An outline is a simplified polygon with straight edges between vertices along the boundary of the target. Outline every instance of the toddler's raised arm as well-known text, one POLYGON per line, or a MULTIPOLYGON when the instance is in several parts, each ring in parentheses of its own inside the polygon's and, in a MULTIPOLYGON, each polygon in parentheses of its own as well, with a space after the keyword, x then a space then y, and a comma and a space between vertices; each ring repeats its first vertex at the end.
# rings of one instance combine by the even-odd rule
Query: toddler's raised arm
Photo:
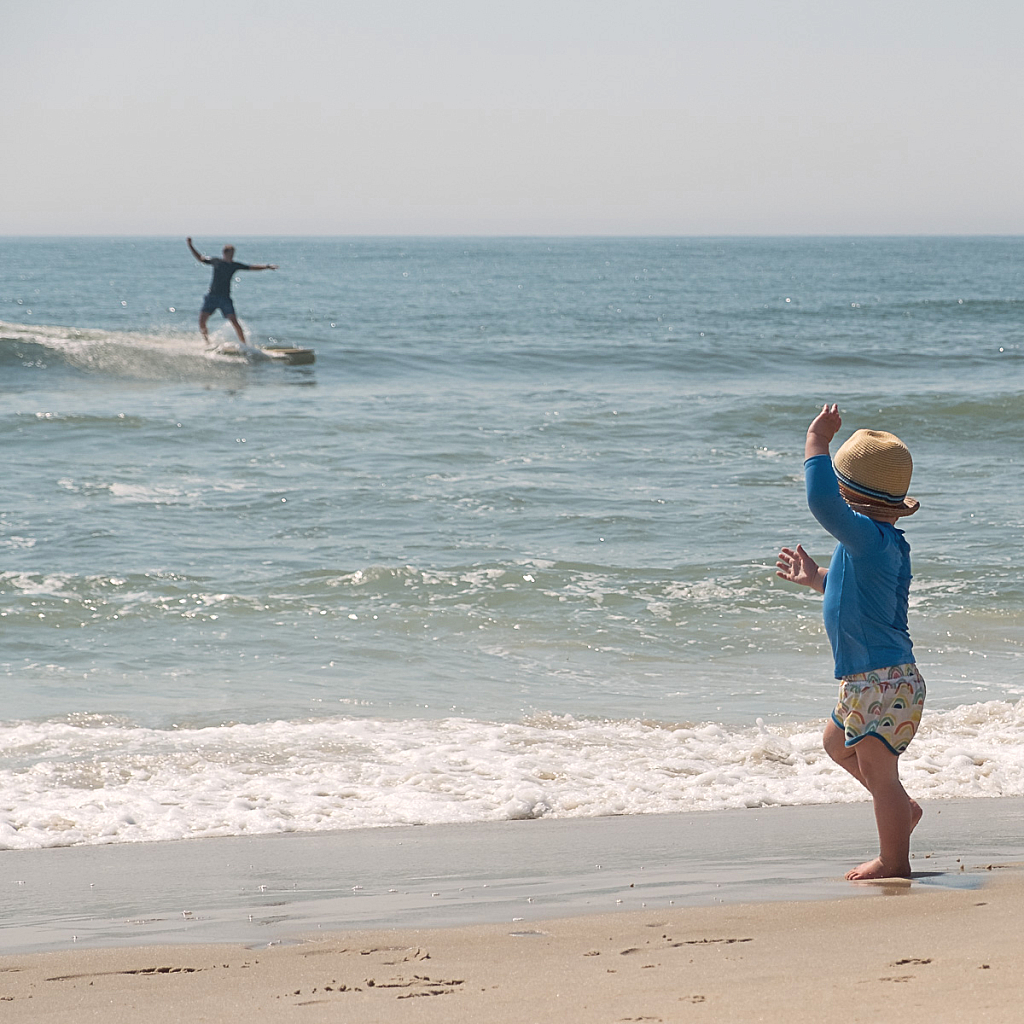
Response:
POLYGON ((829 405, 825 403, 821 412, 817 415, 808 428, 805 444, 805 460, 818 455, 829 455, 829 444, 841 427, 842 421, 836 404, 829 405))

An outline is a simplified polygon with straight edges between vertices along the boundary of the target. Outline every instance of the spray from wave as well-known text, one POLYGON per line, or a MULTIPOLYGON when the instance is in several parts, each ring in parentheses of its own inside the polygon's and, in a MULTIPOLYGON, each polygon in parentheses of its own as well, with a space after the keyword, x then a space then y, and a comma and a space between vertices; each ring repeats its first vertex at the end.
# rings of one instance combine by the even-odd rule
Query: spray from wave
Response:
POLYGON ((0 366, 42 370, 61 367, 87 373, 138 380, 177 380, 228 376, 271 362, 260 349, 251 345, 240 346, 228 327, 211 332, 209 345, 194 332, 160 332, 114 331, 70 327, 16 324, 0 321, 0 366))

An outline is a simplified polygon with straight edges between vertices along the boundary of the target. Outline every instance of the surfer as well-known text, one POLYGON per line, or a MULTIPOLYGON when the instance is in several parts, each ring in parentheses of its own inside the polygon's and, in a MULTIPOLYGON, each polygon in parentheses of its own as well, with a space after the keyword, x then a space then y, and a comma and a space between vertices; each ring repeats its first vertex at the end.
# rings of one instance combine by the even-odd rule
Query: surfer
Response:
POLYGON ((219 309, 223 315, 233 326, 242 344, 246 344, 244 333, 235 313, 234 306, 230 294, 230 287, 235 272, 239 270, 276 270, 279 266, 271 264, 254 264, 250 265, 234 261, 235 248, 230 245, 224 246, 222 258, 204 256, 194 246, 190 237, 186 240, 191 252, 198 261, 213 267, 213 275, 209 290, 205 297, 199 317, 199 327, 205 341, 209 341, 207 330, 207 321, 212 313, 219 309))

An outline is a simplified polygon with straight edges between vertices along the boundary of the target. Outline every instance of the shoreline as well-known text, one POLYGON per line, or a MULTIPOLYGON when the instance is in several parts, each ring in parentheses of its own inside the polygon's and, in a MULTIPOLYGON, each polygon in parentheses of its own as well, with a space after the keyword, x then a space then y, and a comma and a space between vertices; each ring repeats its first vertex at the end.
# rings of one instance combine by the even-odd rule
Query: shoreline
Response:
POLYGON ((110 1024, 251 1021, 381 1024, 547 1024, 611 1024, 624 1021, 795 1024, 888 1019, 896 1002, 903 1024, 955 1019, 1016 1024, 1024 959, 1024 799, 931 802, 914 842, 914 878, 850 884, 839 873, 874 840, 870 803, 605 819, 539 820, 1 853, 0 1011, 10 1024, 95 1021, 110 1024))
MULTIPOLYGON (((448 928, 593 916, 604 913, 787 901, 845 900, 878 894, 878 887, 852 884, 841 877, 847 869, 873 853, 875 835, 871 804, 859 803, 660 815, 488 822, 64 848, 0 852, 0 953, 23 953, 71 949, 235 942, 254 948, 289 942, 303 934, 386 928, 448 928)), ((913 843, 914 889, 977 888, 984 883, 989 865, 1024 862, 1024 798, 930 801, 913 843)))
POLYGON ((566 1024, 632 1021, 759 1021, 771 1024, 819 1024, 824 1020, 878 1021, 892 1016, 894 1001, 904 1024, 956 1019, 1004 1024, 1019 1020, 1020 975, 1024 960, 1024 873, 1018 869, 994 879, 981 891, 929 889, 904 882, 876 887, 889 898, 697 906, 546 920, 526 926, 486 924, 440 929, 391 929, 306 936, 302 942, 257 950, 237 944, 78 950, 0 957, 0 994, 6 1022, 101 1020, 110 1024, 269 1019, 280 1022, 349 1020, 367 1024, 449 1024, 454 1021, 520 1024, 558 1019, 566 1024))

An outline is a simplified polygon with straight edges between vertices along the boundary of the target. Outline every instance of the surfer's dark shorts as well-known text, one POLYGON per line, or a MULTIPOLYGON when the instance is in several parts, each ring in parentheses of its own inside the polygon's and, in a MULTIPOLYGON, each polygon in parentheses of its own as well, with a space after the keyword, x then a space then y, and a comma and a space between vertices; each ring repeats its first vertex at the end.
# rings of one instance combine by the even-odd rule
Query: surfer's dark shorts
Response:
POLYGON ((232 299, 228 296, 223 296, 207 294, 204 299, 201 312, 204 314, 210 314, 219 309, 225 317, 233 316, 235 311, 232 299))

